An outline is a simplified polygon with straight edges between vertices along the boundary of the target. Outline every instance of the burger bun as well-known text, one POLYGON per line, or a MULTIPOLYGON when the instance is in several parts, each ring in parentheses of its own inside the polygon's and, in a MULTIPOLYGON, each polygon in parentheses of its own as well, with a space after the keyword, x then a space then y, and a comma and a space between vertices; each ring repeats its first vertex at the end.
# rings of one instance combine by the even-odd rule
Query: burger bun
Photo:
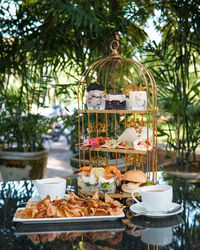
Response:
POLYGON ((121 185, 122 192, 123 191, 127 193, 132 193, 132 191, 137 189, 141 186, 139 185, 146 183, 148 178, 144 172, 140 170, 130 170, 123 174, 122 181, 127 182, 121 185))
POLYGON ((126 172, 125 172, 122 178, 122 180, 127 181, 138 183, 146 183, 147 181, 147 176, 143 171, 139 170, 130 170, 126 172))
POLYGON ((132 193, 132 191, 137 189, 137 187, 138 189, 141 183, 136 183, 130 182, 126 184, 122 184, 121 187, 122 191, 128 193, 132 193))

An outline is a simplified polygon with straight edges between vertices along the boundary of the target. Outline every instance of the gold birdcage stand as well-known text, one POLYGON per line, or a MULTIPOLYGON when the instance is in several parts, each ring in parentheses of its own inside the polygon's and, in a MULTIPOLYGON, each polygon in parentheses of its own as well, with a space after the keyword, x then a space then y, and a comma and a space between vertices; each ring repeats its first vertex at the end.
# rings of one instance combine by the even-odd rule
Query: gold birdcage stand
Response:
MULTIPOLYGON (((78 115, 79 159, 79 167, 85 166, 86 152, 87 151, 89 155, 90 166, 97 167, 101 166, 106 167, 109 163, 110 155, 115 155, 116 163, 115 165, 118 167, 118 158, 123 156, 125 164, 124 171, 131 169, 140 169, 146 172, 149 181, 156 184, 157 178, 157 89, 155 81, 149 70, 143 65, 136 61, 122 57, 118 54, 119 45, 118 41, 113 41, 110 45, 111 54, 109 57, 96 61, 87 68, 80 78, 78 89, 78 115), (147 101, 146 110, 134 110, 130 109, 122 110, 106 110, 104 109, 88 110, 86 104, 85 95, 87 87, 93 82, 96 82, 103 87, 103 93, 105 97, 108 93, 124 93, 127 97, 130 91, 146 91, 147 101), (131 127, 138 129, 143 126, 147 126, 147 140, 149 140, 149 129, 151 129, 153 134, 152 139, 152 147, 150 151, 148 147, 146 151, 112 148, 103 148, 99 147, 93 148, 86 148, 82 146, 84 139, 88 138, 101 136, 109 137, 112 135, 116 140, 122 130, 131 127)), ((121 194, 121 197, 131 197, 130 194, 121 194)), ((84 194, 88 195, 90 193, 79 190, 84 194)))

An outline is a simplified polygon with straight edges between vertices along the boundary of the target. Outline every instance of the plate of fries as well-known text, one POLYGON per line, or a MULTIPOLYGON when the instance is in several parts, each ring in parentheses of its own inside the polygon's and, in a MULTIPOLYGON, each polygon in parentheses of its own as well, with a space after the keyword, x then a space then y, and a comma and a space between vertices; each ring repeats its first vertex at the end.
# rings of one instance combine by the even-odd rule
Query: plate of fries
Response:
POLYGON ((69 198, 66 195, 63 199, 51 201, 49 196, 47 195, 45 199, 37 202, 32 201, 28 201, 25 208, 18 208, 14 215, 13 222, 30 223, 46 223, 77 222, 100 221, 110 221, 125 217, 125 215, 123 211, 124 207, 120 202, 112 198, 107 194, 105 194, 105 201, 99 200, 98 191, 95 192, 92 198, 81 198, 74 194, 72 191, 68 190, 69 198))

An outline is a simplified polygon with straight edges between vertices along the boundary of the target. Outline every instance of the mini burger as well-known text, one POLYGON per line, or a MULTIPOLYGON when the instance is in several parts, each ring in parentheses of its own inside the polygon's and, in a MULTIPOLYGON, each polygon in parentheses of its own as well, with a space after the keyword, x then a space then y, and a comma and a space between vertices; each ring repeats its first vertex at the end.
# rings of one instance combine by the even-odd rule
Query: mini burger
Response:
POLYGON ((147 181, 147 177, 145 173, 143 171, 139 170, 130 170, 125 173, 124 174, 122 178, 122 182, 123 184, 121 186, 122 191, 126 192, 127 193, 131 193, 131 192, 139 187, 144 185, 147 181))

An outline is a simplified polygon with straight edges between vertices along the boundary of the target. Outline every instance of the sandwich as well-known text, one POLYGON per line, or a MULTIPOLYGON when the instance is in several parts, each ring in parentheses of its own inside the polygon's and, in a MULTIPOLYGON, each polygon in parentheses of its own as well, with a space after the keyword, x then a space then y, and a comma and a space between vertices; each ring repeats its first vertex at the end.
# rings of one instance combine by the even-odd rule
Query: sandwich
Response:
POLYGON ((145 183, 147 183, 148 179, 146 174, 143 171, 139 170, 130 170, 126 172, 125 172, 122 178, 122 182, 123 184, 121 186, 122 191, 127 192, 125 193, 130 193, 134 190, 138 189, 139 187, 144 186, 145 183))

